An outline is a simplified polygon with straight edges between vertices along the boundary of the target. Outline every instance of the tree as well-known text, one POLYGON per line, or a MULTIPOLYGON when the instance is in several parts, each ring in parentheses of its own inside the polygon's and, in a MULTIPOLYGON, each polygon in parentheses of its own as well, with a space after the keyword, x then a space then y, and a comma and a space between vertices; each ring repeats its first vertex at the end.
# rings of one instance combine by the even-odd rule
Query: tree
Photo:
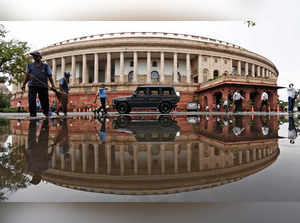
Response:
POLYGON ((23 71, 25 70, 26 65, 29 61, 29 59, 26 55, 30 49, 27 43, 28 42, 24 42, 16 40, 6 40, 7 31, 1 23, 0 26, 0 83, 6 82, 7 80, 9 84, 14 83, 21 83, 24 79, 24 75, 23 71))

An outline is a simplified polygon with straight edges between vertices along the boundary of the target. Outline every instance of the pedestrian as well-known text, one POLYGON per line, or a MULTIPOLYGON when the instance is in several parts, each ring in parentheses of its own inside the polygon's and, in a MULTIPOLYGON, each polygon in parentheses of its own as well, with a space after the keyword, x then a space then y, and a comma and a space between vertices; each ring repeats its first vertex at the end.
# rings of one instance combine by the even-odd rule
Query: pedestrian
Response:
POLYGON ((17 106, 17 111, 20 112, 21 110, 21 101, 18 101, 17 106))
POLYGON ((219 111, 220 111, 220 107, 221 109, 220 104, 217 104, 216 106, 216 110, 219 111))
POLYGON ((235 91, 233 95, 233 99, 235 106, 235 111, 233 112, 236 112, 241 111, 241 107, 242 101, 244 98, 240 93, 239 91, 235 91))
POLYGON ((206 108, 206 112, 209 112, 209 106, 207 104, 205 110, 206 108))
MULTIPOLYGON (((106 106, 106 102, 107 96, 105 90, 107 90, 103 84, 99 89, 97 95, 96 93, 96 98, 99 97, 100 101, 100 104, 101 106, 95 110, 98 114, 101 110, 102 108, 105 114, 107 113, 106 106)), ((94 100, 96 101, 96 99, 94 100)))
POLYGON ((59 111, 62 111, 64 114, 65 117, 67 114, 68 96, 69 90, 68 83, 69 85, 69 79, 71 75, 70 72, 64 72, 64 77, 60 79, 59 80, 59 87, 61 91, 65 93, 65 94, 62 95, 61 100, 61 105, 59 106, 58 107, 56 111, 57 115, 59 115, 59 111))
POLYGON ((29 111, 31 117, 36 117, 36 96, 38 95, 44 115, 48 118, 49 112, 49 105, 48 82, 48 78, 50 82, 53 89, 55 86, 52 77, 50 66, 40 60, 43 58, 39 52, 34 52, 29 54, 33 56, 34 62, 30 64, 27 64, 26 71, 26 76, 23 84, 22 88, 23 92, 28 81, 28 87, 29 87, 28 91, 29 111))
POLYGON ((293 84, 291 84, 293 83, 289 84, 289 86, 287 90, 288 92, 288 112, 292 112, 294 111, 294 107, 296 96, 297 98, 297 93, 295 89, 293 84))
POLYGON ((261 96, 261 103, 260 112, 264 111, 263 110, 264 105, 266 109, 267 112, 268 110, 268 95, 266 91, 264 90, 261 96))
POLYGON ((37 112, 40 112, 40 105, 41 107, 39 100, 37 100, 36 104, 36 108, 37 112))
POLYGON ((223 105, 224 111, 227 112, 228 112, 228 100, 226 100, 228 99, 224 100, 223 105))

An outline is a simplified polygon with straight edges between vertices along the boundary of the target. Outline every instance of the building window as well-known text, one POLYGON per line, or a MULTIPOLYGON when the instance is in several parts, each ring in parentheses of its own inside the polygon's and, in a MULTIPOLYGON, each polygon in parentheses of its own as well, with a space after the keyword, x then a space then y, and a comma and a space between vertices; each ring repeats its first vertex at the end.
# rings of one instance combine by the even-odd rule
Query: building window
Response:
POLYGON ((214 79, 218 78, 219 74, 219 71, 218 70, 214 70, 213 74, 214 78, 214 79))
POLYGON ((157 61, 153 61, 152 63, 152 67, 157 67, 157 61))
POLYGON ((133 80, 133 71, 130 71, 128 74, 128 82, 132 82, 133 80))
POLYGON ((152 71, 151 74, 151 81, 154 82, 159 82, 159 73, 156 71, 152 71))
POLYGON ((218 63, 218 59, 216 57, 215 59, 215 63, 218 63))
POLYGON ((130 67, 133 67, 134 66, 134 62, 132 61, 130 61, 130 67))
POLYGON ((225 58, 224 60, 224 64, 227 64, 227 60, 225 58))
POLYGON ((195 76, 193 79, 194 83, 198 83, 198 76, 195 76))
POLYGON ((207 57, 204 56, 203 59, 204 62, 207 62, 207 57))
POLYGON ((158 95, 159 95, 159 88, 150 88, 149 90, 149 94, 151 95, 155 95, 153 96, 158 95))

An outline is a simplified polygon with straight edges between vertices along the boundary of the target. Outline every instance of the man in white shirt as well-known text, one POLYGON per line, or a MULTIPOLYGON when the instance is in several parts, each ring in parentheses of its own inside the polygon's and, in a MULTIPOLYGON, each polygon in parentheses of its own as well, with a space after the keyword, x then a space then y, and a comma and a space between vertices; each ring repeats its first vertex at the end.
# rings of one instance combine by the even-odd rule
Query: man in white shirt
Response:
POLYGON ((297 98, 297 93, 295 89, 293 84, 290 84, 287 90, 288 94, 288 112, 292 112, 294 111, 294 107, 296 96, 297 98))
POLYGON ((260 110, 262 113, 263 110, 264 105, 266 109, 267 112, 268 110, 268 95, 265 90, 264 90, 261 96, 261 105, 260 110))
POLYGON ((235 110, 234 112, 242 111, 241 110, 241 105, 242 101, 244 98, 240 93, 239 91, 235 91, 233 95, 233 99, 235 106, 235 110))

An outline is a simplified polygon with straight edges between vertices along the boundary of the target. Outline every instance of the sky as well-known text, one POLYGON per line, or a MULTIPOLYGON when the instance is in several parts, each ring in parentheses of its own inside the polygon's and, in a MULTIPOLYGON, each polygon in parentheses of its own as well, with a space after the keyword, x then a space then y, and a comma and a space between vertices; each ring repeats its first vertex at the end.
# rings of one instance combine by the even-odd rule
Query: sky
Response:
MULTIPOLYGON (((197 1, 191 0, 141 1, 133 0, 123 1, 113 0, 108 3, 103 1, 84 0, 85 4, 72 3, 68 0, 64 1, 39 1, 47 4, 31 7, 22 5, 24 1, 28 5, 35 0, 19 1, 11 0, 11 1, 0 1, 0 24, 4 24, 9 33, 7 37, 27 41, 33 50, 39 49, 60 41, 76 37, 94 34, 114 32, 136 32, 147 31, 183 33, 209 37, 233 43, 263 56, 271 60, 279 71, 278 85, 286 87, 289 83, 293 82, 297 88, 300 88, 299 61, 300 43, 300 15, 298 11, 300 7, 300 1, 294 0, 258 0, 249 1, 235 0, 225 0, 197 1), (256 26, 249 28, 244 22, 249 19, 256 21, 256 26), (160 19, 169 21, 156 21, 160 19), (37 13, 29 13, 33 11, 37 13)), ((286 89, 279 90, 280 99, 287 99, 286 89)))

